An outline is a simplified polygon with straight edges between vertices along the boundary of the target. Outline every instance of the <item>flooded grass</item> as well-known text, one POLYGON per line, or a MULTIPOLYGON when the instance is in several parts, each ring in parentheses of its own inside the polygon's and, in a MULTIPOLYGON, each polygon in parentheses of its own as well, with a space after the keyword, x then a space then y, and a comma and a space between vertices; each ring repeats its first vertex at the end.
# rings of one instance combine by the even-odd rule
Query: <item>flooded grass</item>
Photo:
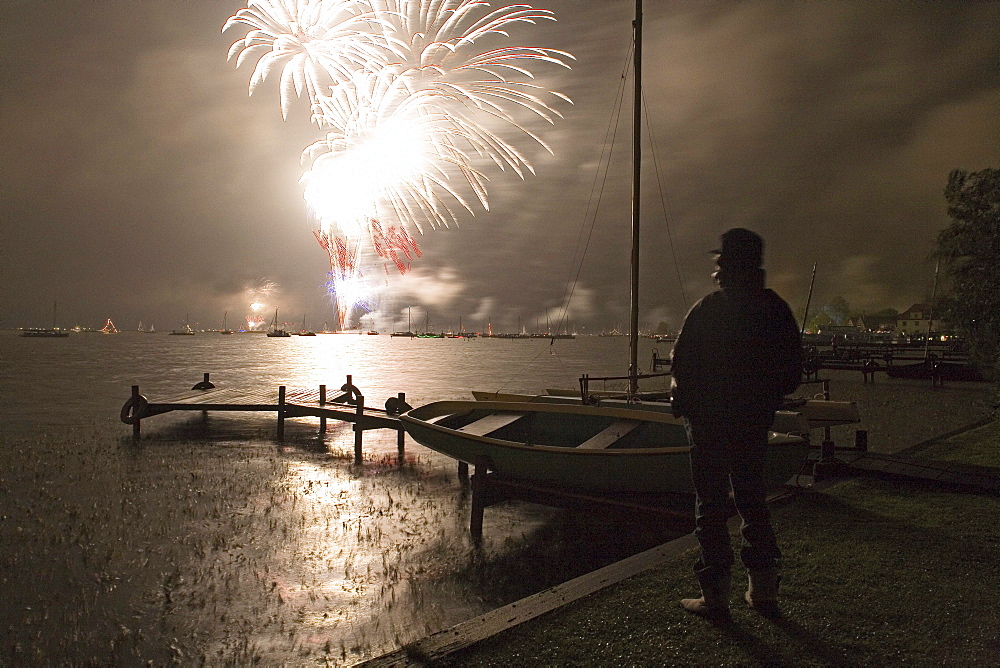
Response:
POLYGON ((0 585, 9 596, 0 610, 0 626, 7 640, 0 650, 0 663, 203 663, 214 664, 349 663, 384 652, 671 538, 666 529, 652 525, 623 532, 621 518, 586 516, 522 504, 504 504, 488 509, 483 544, 475 546, 468 534, 470 492, 458 482, 453 462, 414 446, 400 466, 393 432, 367 432, 364 465, 353 465, 353 431, 338 424, 320 438, 313 423, 289 423, 284 446, 274 445, 268 428, 232 417, 165 420, 161 429, 149 431, 139 445, 97 426, 91 434, 68 439, 55 433, 0 441, 0 545, 0 585))

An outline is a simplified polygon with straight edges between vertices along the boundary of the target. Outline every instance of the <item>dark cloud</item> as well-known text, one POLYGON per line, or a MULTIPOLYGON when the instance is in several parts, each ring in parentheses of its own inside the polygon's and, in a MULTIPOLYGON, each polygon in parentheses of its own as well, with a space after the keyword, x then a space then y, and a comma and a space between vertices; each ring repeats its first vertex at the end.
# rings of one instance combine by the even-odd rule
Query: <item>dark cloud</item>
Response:
MULTIPOLYGON (((907 307, 930 291, 932 267, 927 259, 937 231, 947 223, 941 193, 950 169, 1000 166, 1000 2, 664 2, 657 0, 646 7, 646 106, 656 151, 646 150, 642 269, 643 323, 678 322, 689 303, 710 289, 711 256, 706 253, 722 230, 737 225, 753 227, 768 239, 767 266, 772 284, 801 310, 813 262, 819 264, 815 301, 841 294, 860 308, 907 307)), ((315 242, 301 197, 299 152, 316 137, 303 102, 282 122, 274 85, 247 96, 248 72, 224 60, 234 36, 219 33, 238 3, 9 1, 0 4, 6 40, 1 44, 0 211, 2 252, 0 326, 45 324, 54 298, 68 324, 150 320, 165 330, 186 317, 209 324, 245 307, 244 287, 264 278, 281 284, 281 308, 320 321, 334 318, 323 294, 327 257, 315 242)), ((506 327, 555 317, 566 303, 568 283, 576 282, 570 320, 593 331, 627 322, 629 238, 629 110, 623 112, 608 178, 594 179, 629 49, 632 3, 554 0, 534 4, 555 10, 559 19, 513 33, 515 42, 561 48, 577 56, 572 71, 538 67, 538 82, 573 97, 553 127, 536 121, 530 126, 555 152, 522 143, 538 173, 523 178, 489 168, 491 210, 460 215, 459 226, 418 236, 424 255, 405 278, 389 272, 383 319, 405 320, 406 306, 428 307, 442 327, 457 325, 458 318, 487 318, 506 327)))

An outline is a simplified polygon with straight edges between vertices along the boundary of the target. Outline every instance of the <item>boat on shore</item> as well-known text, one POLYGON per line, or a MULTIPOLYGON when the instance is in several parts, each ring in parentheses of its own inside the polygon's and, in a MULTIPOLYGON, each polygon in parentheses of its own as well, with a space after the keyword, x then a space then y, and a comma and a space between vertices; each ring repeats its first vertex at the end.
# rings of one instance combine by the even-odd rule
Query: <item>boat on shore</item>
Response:
POLYGON ((889 365, 885 367, 886 374, 891 378, 931 380, 936 379, 944 381, 984 381, 985 379, 982 375, 974 366, 965 363, 941 361, 932 357, 914 364, 898 365, 889 365))
MULTIPOLYGON (((860 413, 857 402, 811 399, 788 399, 776 413, 774 421, 769 430, 779 434, 792 434, 809 440, 809 431, 822 428, 861 423, 860 413)), ((573 393, 567 390, 550 389, 543 395, 472 391, 474 399, 478 401, 527 402, 542 403, 561 403, 582 405, 579 392, 573 393)), ((670 412, 669 396, 664 397, 658 392, 645 394, 641 402, 628 401, 623 393, 598 393, 591 392, 589 396, 595 405, 651 411, 670 412)))
MULTIPOLYGON (((447 401, 430 403, 398 416, 407 434, 424 446, 465 463, 483 467, 499 475, 543 485, 598 492, 657 493, 694 493, 689 462, 690 447, 684 420, 673 416, 667 401, 635 403, 640 396, 638 380, 668 375, 638 373, 638 250, 640 152, 634 154, 633 171, 632 241, 633 245, 629 347, 628 389, 614 406, 605 401, 591 402, 584 381, 576 398, 539 396, 523 401, 447 401)), ((801 470, 808 457, 810 445, 802 435, 771 433, 766 453, 768 484, 780 486, 801 470)), ((640 147, 642 19, 641 3, 637 1, 634 25, 634 74, 635 78, 633 144, 640 147)))
MULTIPOLYGON (((663 493, 693 493, 688 454, 690 449, 683 420, 665 411, 548 402, 464 401, 434 402, 406 412, 399 417, 408 434, 422 445, 458 460, 474 465, 484 463, 497 474, 536 483, 597 492, 663 493)), ((786 482, 799 471, 811 447, 802 436, 771 433, 767 454, 768 484, 775 486, 786 482)))

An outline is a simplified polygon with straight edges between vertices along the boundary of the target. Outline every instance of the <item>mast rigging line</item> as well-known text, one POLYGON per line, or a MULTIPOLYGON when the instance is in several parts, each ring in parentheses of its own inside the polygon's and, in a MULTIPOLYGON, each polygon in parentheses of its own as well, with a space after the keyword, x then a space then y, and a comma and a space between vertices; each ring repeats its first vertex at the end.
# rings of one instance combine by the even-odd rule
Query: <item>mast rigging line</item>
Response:
POLYGON ((646 125, 649 136, 650 151, 652 155, 658 191, 660 195, 661 206, 663 211, 668 241, 679 288, 683 302, 683 310, 687 310, 690 306, 681 276, 680 267, 676 252, 670 221, 673 216, 661 177, 660 165, 653 130, 653 126, 651 122, 645 96, 642 95, 642 105, 646 119, 646 125))
MULTIPOLYGON (((568 322, 568 310, 577 286, 596 225, 598 214, 609 174, 611 158, 620 122, 628 75, 632 68, 634 38, 625 57, 625 63, 620 76, 620 84, 615 97, 598 164, 593 181, 586 211, 573 255, 575 270, 571 267, 571 274, 566 283, 567 287, 563 302, 563 311, 558 321, 558 331, 562 330, 568 322), (601 165, 606 166, 601 180, 601 165), (599 179, 601 188, 597 191, 599 179)), ((641 100, 649 138, 648 145, 652 155, 658 193, 666 227, 668 243, 682 301, 682 310, 686 311, 690 305, 683 282, 671 222, 673 214, 665 187, 646 97, 643 93, 641 100)))
POLYGON ((592 184, 587 206, 574 252, 575 274, 571 265, 571 276, 566 283, 567 287, 563 302, 563 312, 559 319, 559 328, 565 327, 568 321, 568 310, 577 285, 596 225, 597 218, 610 170, 611 158, 621 117, 621 113, 634 46, 633 40, 626 55, 626 62, 620 76, 620 84, 614 100, 599 159, 592 184), (603 179, 601 177, 601 165, 604 165, 603 179))

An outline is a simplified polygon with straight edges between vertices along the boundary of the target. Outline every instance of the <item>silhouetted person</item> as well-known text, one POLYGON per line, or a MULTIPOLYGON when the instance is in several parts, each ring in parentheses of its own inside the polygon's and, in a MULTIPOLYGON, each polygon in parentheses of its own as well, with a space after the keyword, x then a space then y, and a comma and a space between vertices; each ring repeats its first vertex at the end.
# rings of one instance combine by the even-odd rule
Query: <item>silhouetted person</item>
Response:
POLYGON ((784 396, 797 388, 802 378, 802 349, 797 325, 789 306, 765 284, 766 275, 763 269, 763 239, 752 231, 737 227, 722 234, 720 247, 716 249, 718 269, 713 275, 721 289, 701 299, 689 312, 672 351, 672 402, 674 415, 686 418, 691 449, 690 456, 693 483, 696 491, 696 535, 702 552, 694 567, 703 596, 680 602, 688 611, 707 616, 728 615, 733 552, 727 527, 730 489, 742 520, 740 557, 749 574, 749 587, 745 597, 750 606, 764 611, 776 609, 780 555, 765 499, 764 459, 770 425, 784 396))

